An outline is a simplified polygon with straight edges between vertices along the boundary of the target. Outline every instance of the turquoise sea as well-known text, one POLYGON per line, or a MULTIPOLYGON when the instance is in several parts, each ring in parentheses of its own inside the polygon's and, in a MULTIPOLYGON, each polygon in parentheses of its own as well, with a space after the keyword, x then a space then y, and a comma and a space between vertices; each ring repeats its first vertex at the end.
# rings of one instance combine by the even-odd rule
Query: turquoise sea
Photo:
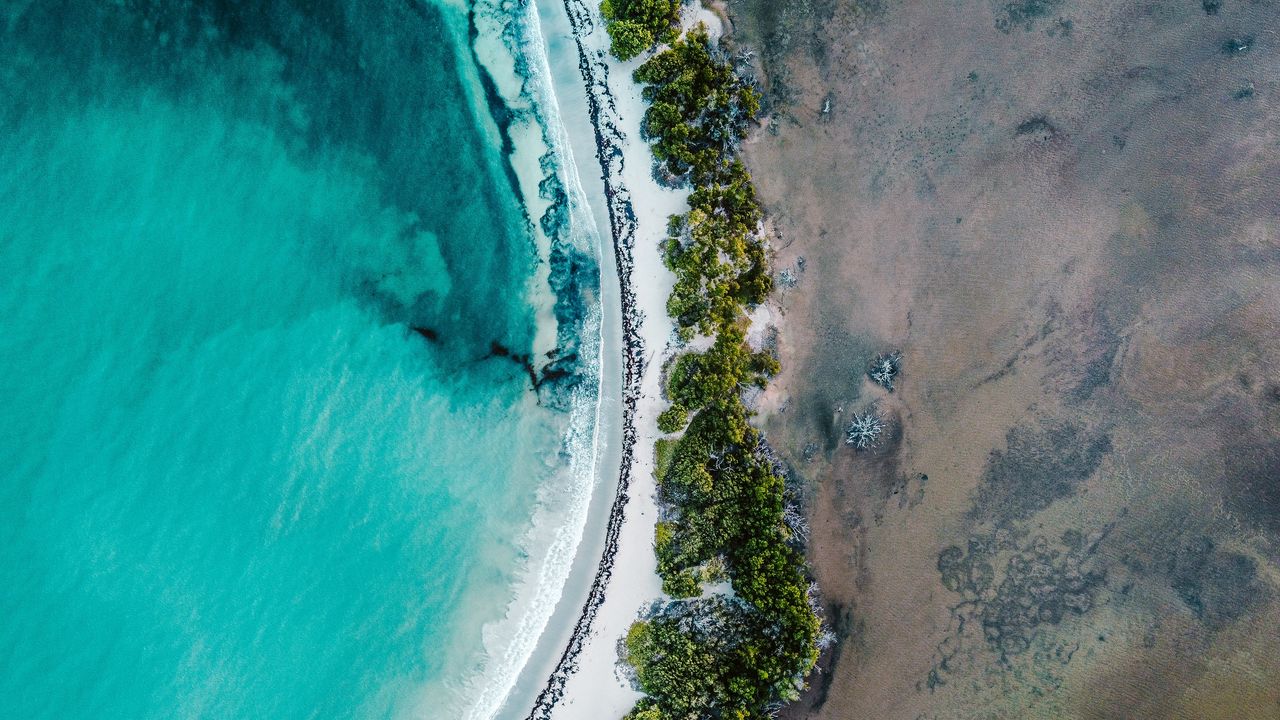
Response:
POLYGON ((595 235, 575 222, 559 154, 524 53, 525 3, 325 0, 42 0, 0 2, 0 581, 0 718, 275 718, 487 717, 496 710, 554 602, 580 519, 595 413, 595 235), (506 71, 491 73, 481 61, 505 55, 506 71))

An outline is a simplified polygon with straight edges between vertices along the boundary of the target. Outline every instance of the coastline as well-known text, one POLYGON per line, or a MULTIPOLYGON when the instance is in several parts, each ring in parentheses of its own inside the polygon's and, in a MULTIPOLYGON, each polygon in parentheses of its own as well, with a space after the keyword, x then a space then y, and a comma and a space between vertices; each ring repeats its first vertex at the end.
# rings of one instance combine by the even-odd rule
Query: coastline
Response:
MULTIPOLYGON (((1112 407, 1067 364, 1089 363, 1117 376, 1098 380, 1105 392, 1125 392, 1169 417, 1175 413, 1132 385, 1132 356, 1108 356, 1107 323, 1086 313, 1080 287, 1108 287, 1116 281, 1088 259, 1107 250, 1096 231, 1084 233, 1086 254, 1064 241, 1045 268, 1028 264, 1017 272, 1035 274, 1053 301, 1042 307, 1035 295, 981 309, 986 321, 967 331, 971 298, 989 296, 988 285, 1029 293, 988 269, 957 274, 933 244, 939 228, 918 227, 917 219, 941 212, 948 236, 961 235, 994 267, 1017 248, 999 240, 1030 232, 1043 239, 1059 237, 1037 224, 1047 218, 1002 218, 999 208, 972 196, 947 163, 982 161, 1012 137, 1029 159, 997 152, 1003 172, 1038 179, 1035 162, 1070 146, 1066 140, 1027 138, 1005 117, 992 122, 989 137, 974 133, 952 160, 928 155, 947 135, 915 136, 910 125, 878 142, 853 132, 849 119, 880 107, 930 108, 939 89, 876 80, 831 91, 825 77, 802 66, 786 80, 802 99, 780 102, 769 121, 777 132, 756 134, 741 150, 771 211, 776 269, 792 271, 796 283, 776 290, 752 326, 786 326, 780 347, 784 371, 756 401, 759 421, 783 457, 803 473, 813 534, 810 557, 825 594, 825 608, 843 642, 823 655, 822 672, 783 717, 825 717, 853 708, 911 718, 943 706, 985 708, 1052 702, 1094 707, 1081 680, 1097 670, 1078 658, 1065 685, 1050 702, 1034 684, 997 698, 960 688, 965 673, 988 666, 990 649, 978 643, 962 663, 937 654, 950 637, 939 629, 956 620, 940 603, 954 599, 940 574, 940 550, 987 539, 967 525, 974 514, 996 512, 973 501, 973 490, 990 485, 989 461, 1017 439, 1049 437, 1030 413, 1058 413, 1078 402, 1117 421, 1117 443, 1134 442, 1125 425, 1155 432, 1112 407), (908 142, 933 164, 915 199, 884 202, 873 182, 875 153, 895 159, 899 142, 908 142), (846 410, 875 401, 893 422, 898 435, 871 453, 853 453, 839 437, 846 410), (867 360, 893 348, 902 348, 910 374, 893 395, 878 391, 864 378, 867 360), (1022 346, 1048 353, 1008 358, 966 353, 966 349, 1017 346, 1026 309, 1045 314, 1044 334, 1022 346), (838 181, 805 195, 787 181, 819 168, 838 181), (933 684, 932 671, 957 674, 948 688, 933 684), (880 236, 904 239, 890 250, 875 250, 880 236), (901 626, 903 613, 934 620, 901 626), (927 354, 934 347, 960 348, 961 353, 927 354), (904 278, 894 287, 883 287, 884 277, 904 278), (861 659, 840 651, 857 645, 861 659), (962 419, 981 415, 987 420, 975 425, 962 419), (855 251, 868 261, 848 263, 855 251)), ((652 266, 646 228, 661 228, 663 217, 651 218, 646 173, 652 162, 632 125, 644 110, 632 108, 631 67, 607 57, 593 0, 538 0, 579 14, 573 32, 593 127, 574 142, 580 170, 593 176, 592 156, 604 170, 595 210, 610 226, 619 301, 605 310, 608 330, 624 332, 625 383, 605 397, 604 413, 625 423, 618 483, 611 492, 603 460, 590 520, 574 562, 586 578, 565 585, 562 603, 524 674, 547 678, 527 719, 621 717, 638 697, 618 663, 619 640, 648 601, 661 597, 653 570, 653 418, 661 397, 656 375, 669 337, 655 330, 666 318, 660 288, 671 280, 660 262, 652 266)), ((1084 497, 1057 498, 1042 520, 1088 538, 1086 572, 1105 563, 1092 549, 1125 538, 1123 517, 1082 525, 1080 515, 1101 517, 1130 500, 1129 487, 1112 488, 1104 474, 1087 481, 1110 497, 1106 504, 1084 497)), ((1085 607, 1039 633, 1087 643, 1088 653, 1133 652, 1138 634, 1112 615, 1085 607)), ((948 53, 904 41, 892 44, 940 65, 934 77, 946 77, 955 61, 948 53)), ((1124 623, 1140 623, 1148 609, 1125 605, 1104 585, 1088 590, 1125 611, 1124 623)), ((1248 546, 1231 531, 1205 522, 1195 531, 1233 544, 1233 553, 1248 546)), ((889 184, 911 181, 910 169, 886 160, 889 184)), ((1060 207, 1106 206, 1095 197, 1056 197, 1060 207)), ((1119 229, 1150 234, 1144 215, 1120 221, 1119 229)), ((1156 594, 1168 591, 1160 577, 1133 576, 1156 594)), ((1207 643, 1217 642, 1218 627, 1189 628, 1207 643)), ((879 21, 858 16, 831 23, 836 29, 879 21)), ((1160 548, 1174 558, 1187 551, 1175 543, 1160 548)), ((1265 622, 1264 613, 1249 611, 1247 623, 1265 622)), ((1119 452, 1105 463, 1129 462, 1119 452)), ((743 19, 749 44, 752 18, 743 19)), ((1007 205, 1029 208, 1031 198, 1007 205)), ((1099 214, 1104 228, 1118 222, 1099 214)))
POLYGON ((487 661, 466 683, 452 688, 469 718, 479 720, 506 715, 505 709, 528 698, 520 679, 547 654, 546 641, 562 623, 562 597, 577 598, 583 540, 594 536, 604 469, 616 466, 612 398, 618 394, 611 369, 614 320, 608 316, 607 288, 601 288, 600 263, 607 260, 595 215, 587 202, 560 113, 536 5, 527 5, 519 16, 492 0, 475 2, 468 16, 471 50, 484 76, 490 104, 501 103, 504 121, 498 122, 512 175, 522 193, 528 225, 540 262, 529 284, 530 301, 539 311, 533 357, 550 359, 540 368, 552 391, 544 393, 531 362, 528 369, 535 389, 528 399, 531 408, 548 403, 568 414, 559 455, 564 471, 538 489, 534 520, 520 543, 528 558, 516 581, 504 618, 484 624, 482 635, 487 661), (566 364, 582 367, 580 384, 560 388, 557 375, 566 364))
MULTIPOLYGON (((655 688, 647 679, 642 690, 633 667, 622 660, 623 654, 636 652, 632 632, 651 633, 657 618, 673 606, 664 589, 671 569, 659 572, 661 541, 655 553, 655 535, 666 510, 660 509, 654 465, 660 412, 666 408, 661 374, 666 360, 681 347, 668 303, 679 273, 686 283, 690 267, 667 268, 668 219, 688 213, 691 193, 706 189, 697 183, 678 192, 659 183, 651 140, 642 136, 641 123, 649 108, 641 85, 631 75, 656 54, 667 54, 664 45, 625 62, 618 61, 593 0, 562 0, 577 59, 594 147, 574 154, 578 162, 593 154, 602 170, 600 191, 594 199, 605 199, 602 215, 609 226, 617 278, 623 362, 621 465, 599 561, 585 602, 556 662, 525 720, 621 718, 638 706, 652 707, 655 688), (613 577, 618 564, 632 571, 613 577)), ((763 601, 761 582, 792 600, 799 596, 803 609, 770 600, 776 619, 799 634, 786 637, 812 638, 819 628, 812 585, 804 581, 802 563, 776 538, 763 540, 764 566, 747 563, 742 567, 769 567, 768 574, 747 570, 748 604, 763 601)), ((724 32, 726 17, 695 2, 681 12, 682 35, 702 25, 703 38, 715 43, 724 32)), ((807 649, 780 645, 778 658, 757 668, 762 675, 798 670, 796 690, 814 659, 803 660, 807 649)), ((772 464, 762 477, 764 483, 783 483, 772 464)), ((767 691, 786 701, 796 692, 788 686, 767 691)), ((576 565, 592 551, 580 545, 576 565)), ((751 217, 751 200, 741 211, 751 217)), ((557 630, 549 625, 543 642, 557 630)), ((563 597, 575 596, 567 586, 563 597)), ((769 509, 758 510, 768 519, 769 509)))
MULTIPOLYGON (((653 531, 652 552, 638 562, 653 559, 663 591, 645 612, 617 618, 613 657, 626 654, 621 673, 642 696, 631 708, 635 716, 771 715, 798 695, 831 633, 823 633, 818 596, 803 554, 807 531, 802 519, 790 520, 788 474, 753 421, 747 387, 764 388, 780 368, 769 342, 758 348, 749 343, 746 323, 773 290, 764 210, 737 152, 760 108, 760 95, 750 77, 741 76, 720 41, 723 17, 696 4, 679 4, 659 23, 641 13, 605 9, 611 56, 636 61, 633 92, 639 96, 651 181, 668 176, 688 181, 687 203, 670 216, 653 249, 674 280, 658 312, 671 316, 667 352, 681 351, 669 382, 670 404, 655 418, 657 429, 674 436, 674 458, 663 476, 653 531)), ((589 686, 563 691, 569 702, 588 697, 593 715, 627 711, 627 706, 613 707, 597 672, 560 681, 589 686)), ((664 382, 650 375, 655 404, 663 399, 664 382)), ((606 666, 610 656, 598 649, 592 667, 606 666)), ((607 575, 612 559, 607 552, 601 570, 607 575)), ((635 463, 642 468, 649 458, 637 453, 635 463)))
MULTIPOLYGON (((641 696, 620 671, 617 644, 644 607, 663 597, 652 548, 653 528, 657 518, 653 456, 657 415, 661 408, 660 369, 673 328, 664 306, 674 278, 661 261, 658 244, 666 235, 667 216, 683 211, 688 192, 663 188, 652 178, 652 155, 638 127, 645 108, 639 86, 631 81, 631 73, 641 60, 621 64, 608 54, 608 38, 592 0, 546 0, 539 4, 567 24, 580 78, 574 97, 583 105, 591 130, 573 134, 574 158, 584 179, 599 176, 588 197, 598 217, 609 226, 617 288, 621 357, 621 459, 600 545, 584 539, 578 559, 597 560, 589 587, 568 634, 548 626, 545 641, 559 635, 554 665, 526 668, 526 673, 539 672, 540 689, 525 719, 622 717, 641 696), (620 565, 627 573, 613 572, 620 565)), ((565 600, 575 595, 566 587, 565 600)))
MULTIPOLYGON (((78 440, 111 447, 119 438, 150 437, 152 444, 128 448, 117 468, 91 463, 73 478, 122 480, 96 494, 119 512, 84 536, 184 569, 180 554, 216 550, 198 581, 180 573, 185 601, 199 606, 204 621, 165 628, 168 602, 149 602, 134 608, 130 642, 164 648, 138 663, 130 644, 84 633, 83 646, 103 658, 102 672, 86 675, 70 664, 42 682, 81 685, 111 702, 162 708, 191 702, 181 685, 205 681, 198 702, 331 708, 334 715, 358 714, 344 706, 406 708, 429 701, 428 714, 492 716, 565 586, 596 477, 589 429, 595 391, 573 394, 571 417, 527 391, 510 355, 542 357, 559 348, 551 331, 575 326, 597 328, 600 318, 562 313, 558 301, 583 290, 594 264, 558 263, 552 226, 559 217, 545 147, 524 106, 503 107, 457 4, 310 13, 281 2, 211 18, 189 9, 149 16, 147 7, 105 15, 88 7, 63 8, 96 37, 118 37, 90 56, 42 41, 43 27, 57 27, 59 13, 22 12, 14 43, 31 62, 31 75, 14 86, 57 88, 29 98, 38 105, 5 152, 52 187, 65 179, 89 216, 112 218, 111 228, 135 227, 124 244, 139 249, 117 265, 113 257, 71 253, 78 262, 96 263, 102 275, 76 271, 76 282, 64 283, 69 308, 99 305, 110 326, 133 338, 87 370, 79 348, 33 381, 27 410, 41 414, 48 408, 48 432, 13 457, 38 498, 59 473, 40 471, 44 439, 54 443, 60 394, 109 369, 69 427, 78 440), (177 471, 206 513, 170 512, 152 490, 177 471), (175 658, 210 621, 225 630, 218 654, 175 658), (235 668, 274 666, 279 671, 260 686, 234 682, 235 668), (209 454, 219 441, 243 450, 227 467, 209 454), (578 266, 584 282, 558 294, 555 282, 578 266), (91 109, 63 102, 85 87, 97 98, 91 109), (139 316, 157 292, 175 301, 139 316), (184 62, 189 52, 218 58, 207 67, 184 62), (257 611, 250 617, 236 609, 236 597, 251 598, 257 611), (46 173, 50 157, 70 164, 67 173, 46 173), (174 27, 208 29, 178 41, 174 27), (263 481, 239 487, 246 466, 263 481), (341 579, 330 588, 314 584, 316 576, 341 579), (46 148, 27 161, 25 145, 46 148)), ((48 251, 61 252, 62 222, 80 221, 55 211, 58 222, 15 225, 15 257, 42 265, 48 251)), ((149 576, 136 568, 103 565, 122 594, 148 599, 149 576)), ((38 665, 42 650, 74 658, 78 638, 42 635, 30 655, 38 665)), ((76 493, 37 507, 40 517, 92 518, 75 507, 76 493)), ((94 606, 60 601, 43 609, 72 620, 94 606)), ((572 333, 583 337, 583 375, 590 375, 595 331, 572 333)), ((539 378, 569 386, 568 360, 539 378)), ((31 305, 32 337, 39 339, 45 305, 31 305)), ((94 597, 98 577, 65 579, 94 597)), ((38 569, 53 579, 66 569, 54 562, 38 569)), ((39 693, 71 708, 82 699, 39 693)), ((61 309, 48 317, 83 325, 61 309)))

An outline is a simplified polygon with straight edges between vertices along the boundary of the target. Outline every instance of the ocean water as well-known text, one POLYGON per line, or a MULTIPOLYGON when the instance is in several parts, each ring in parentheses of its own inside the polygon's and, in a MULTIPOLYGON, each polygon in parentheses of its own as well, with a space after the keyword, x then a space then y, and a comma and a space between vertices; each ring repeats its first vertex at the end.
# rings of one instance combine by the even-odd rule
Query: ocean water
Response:
POLYGON ((445 1, 393 2, 40 1, 0 3, 0 539, 0 716, 19 718, 279 718, 486 717, 496 710, 556 598, 581 524, 595 430, 594 228, 577 221, 559 150, 521 52, 523 12, 445 1), (506 29, 501 42, 478 47, 476 21, 506 29), (506 53, 509 78, 481 64, 506 53))

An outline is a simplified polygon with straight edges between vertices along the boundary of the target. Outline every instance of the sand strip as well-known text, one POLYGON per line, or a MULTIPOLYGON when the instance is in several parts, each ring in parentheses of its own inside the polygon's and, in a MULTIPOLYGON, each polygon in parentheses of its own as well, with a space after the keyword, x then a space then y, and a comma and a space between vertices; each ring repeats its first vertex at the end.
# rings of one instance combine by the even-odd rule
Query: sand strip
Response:
POLYGON ((619 668, 618 642, 643 609, 662 596, 651 543, 657 518, 653 458, 657 414, 662 408, 659 371, 673 331, 664 306, 674 279, 661 262, 660 243, 665 236, 668 216, 685 210, 687 192, 666 189, 653 180, 651 152, 639 133, 645 104, 631 74, 640 61, 620 63, 608 56, 608 40, 594 0, 564 0, 586 92, 586 104, 594 135, 594 147, 580 151, 584 138, 575 138, 575 155, 583 177, 600 173, 603 191, 592 199, 610 226, 621 308, 623 366, 621 467, 596 574, 573 630, 556 665, 528 715, 529 720, 622 717, 640 697, 619 668))

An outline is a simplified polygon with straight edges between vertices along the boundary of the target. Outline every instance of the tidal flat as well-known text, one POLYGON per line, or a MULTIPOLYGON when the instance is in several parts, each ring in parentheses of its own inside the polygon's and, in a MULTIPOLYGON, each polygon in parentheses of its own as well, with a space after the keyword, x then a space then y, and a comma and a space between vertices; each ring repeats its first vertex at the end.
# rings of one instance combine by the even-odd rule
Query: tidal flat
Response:
POLYGON ((759 403, 761 425, 804 484, 812 530, 810 554, 839 641, 803 699, 783 712, 789 718, 1272 718, 1280 716, 1280 145, 1280 3, 1262 0, 853 2, 830 0, 730 0, 734 38, 766 92, 764 123, 744 152, 770 214, 780 290, 772 307, 783 371, 759 403), (874 404, 890 429, 872 450, 858 452, 843 442, 851 418, 874 404), (891 393, 866 377, 874 357, 901 351, 901 373, 891 393))

